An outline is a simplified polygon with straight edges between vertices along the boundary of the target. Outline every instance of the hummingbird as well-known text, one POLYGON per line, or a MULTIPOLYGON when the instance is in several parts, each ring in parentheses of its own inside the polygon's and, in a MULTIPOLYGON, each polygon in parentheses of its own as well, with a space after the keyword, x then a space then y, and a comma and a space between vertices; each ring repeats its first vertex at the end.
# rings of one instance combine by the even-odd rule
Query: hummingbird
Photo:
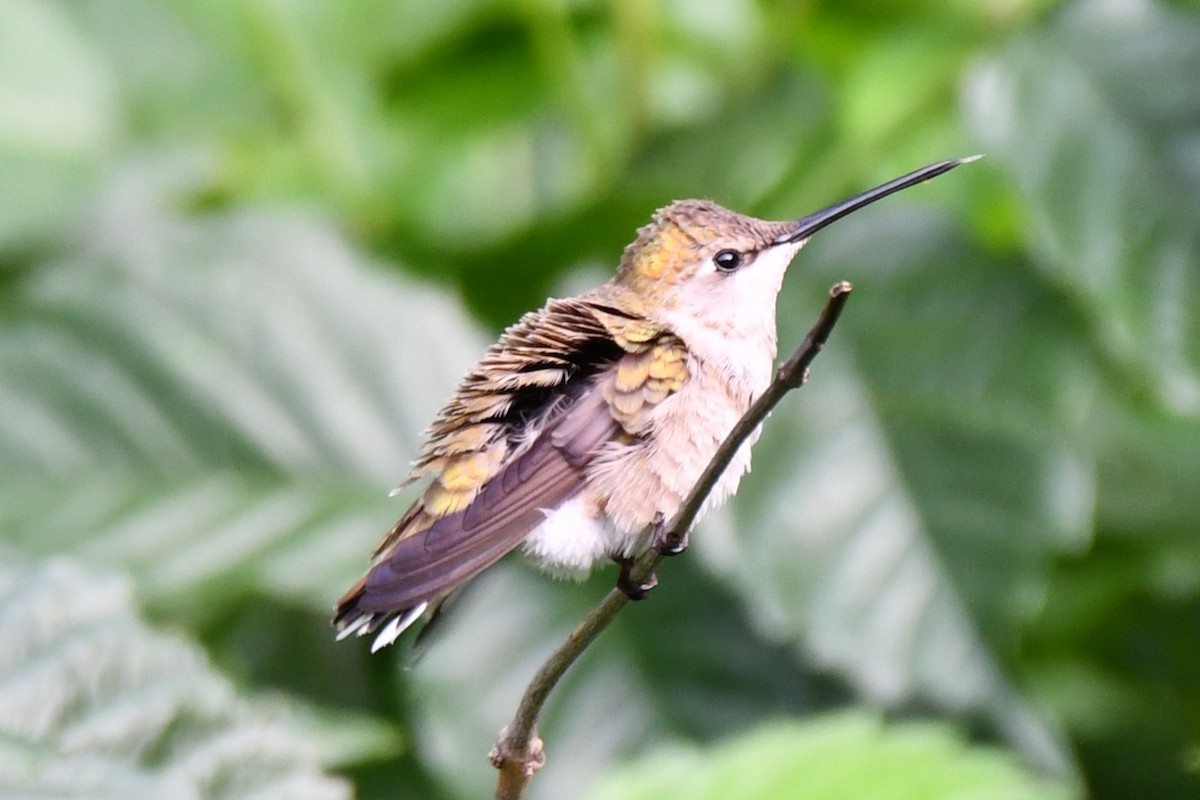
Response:
MULTIPOLYGON (((663 551, 662 524, 674 515, 729 432, 771 381, 777 346, 775 302, 790 262, 817 231, 859 209, 980 157, 939 161, 793 221, 766 221, 736 213, 707 200, 681 200, 658 210, 624 251, 614 278, 577 298, 552 299, 508 328, 465 377, 432 423, 407 479, 393 493, 414 482, 425 482, 424 491, 380 541, 367 571, 338 602, 333 622, 339 637, 375 634, 372 652, 386 646, 453 591, 518 547, 551 574, 584 576, 599 561, 614 560, 623 565, 617 585, 635 600, 653 584, 632 582, 628 571, 634 557, 651 546, 663 551)), ((733 494, 749 465, 757 430, 743 444, 701 509, 701 516, 733 494)))

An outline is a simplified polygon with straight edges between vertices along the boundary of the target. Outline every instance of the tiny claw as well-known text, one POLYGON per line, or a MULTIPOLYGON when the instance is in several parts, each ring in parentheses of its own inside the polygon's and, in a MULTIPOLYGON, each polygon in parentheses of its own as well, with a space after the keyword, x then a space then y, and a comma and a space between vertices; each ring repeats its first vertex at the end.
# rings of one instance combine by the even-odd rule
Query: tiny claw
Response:
POLYGON ((656 518, 654 523, 651 541, 651 547, 659 554, 665 556, 675 556, 685 551, 689 545, 689 534, 687 530, 671 535, 665 529, 665 521, 660 513, 656 518))
POLYGON ((634 558, 616 558, 617 563, 622 567, 615 586, 624 593, 630 600, 637 601, 643 600, 658 583, 657 577, 653 572, 640 581, 634 580, 631 574, 632 568, 635 562, 634 558))

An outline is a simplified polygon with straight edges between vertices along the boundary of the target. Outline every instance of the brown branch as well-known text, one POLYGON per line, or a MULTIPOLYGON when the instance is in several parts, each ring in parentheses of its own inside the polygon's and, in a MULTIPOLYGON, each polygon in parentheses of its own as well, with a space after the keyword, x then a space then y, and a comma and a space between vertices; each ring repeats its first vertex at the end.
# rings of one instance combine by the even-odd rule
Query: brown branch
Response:
MULTIPOLYGON (((538 671, 527 687, 512 721, 502 732, 490 756, 499 773, 495 800, 519 800, 524 797, 533 775, 544 763, 542 743, 536 732, 537 721, 548 695, 573 663, 631 600, 620 589, 613 589, 581 622, 538 671)), ((667 550, 674 549, 681 543, 694 522, 704 502, 742 444, 789 391, 801 387, 807 380, 809 367, 826 343, 852 291, 851 283, 842 281, 832 287, 822 313, 794 354, 779 369, 772 383, 738 422, 722 444, 672 520, 665 526, 662 540, 667 550)), ((653 547, 636 559, 628 575, 635 582, 648 580, 665 557, 653 547)))

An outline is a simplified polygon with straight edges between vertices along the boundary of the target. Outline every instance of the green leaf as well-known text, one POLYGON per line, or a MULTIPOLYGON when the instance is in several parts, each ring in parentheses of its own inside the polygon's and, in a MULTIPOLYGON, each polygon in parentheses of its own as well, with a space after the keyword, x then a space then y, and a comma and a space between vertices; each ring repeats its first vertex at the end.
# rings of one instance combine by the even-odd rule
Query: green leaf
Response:
POLYGON ((263 593, 324 614, 342 589, 362 574, 372 537, 388 527, 396 510, 382 492, 343 482, 303 481, 239 474, 231 469, 186 470, 166 477, 128 471, 84 475, 62 480, 14 480, 0 487, 0 532, 25 552, 46 555, 69 553, 93 563, 126 570, 137 580, 140 597, 158 613, 194 624, 217 618, 251 597, 263 593))
POLYGON ((79 30, 61 3, 36 0, 1 0, 0 5, 0 137, 0 249, 33 237, 43 237, 72 216, 93 184, 99 166, 112 145, 119 128, 114 78, 100 54, 79 30))
POLYGON ((1200 115, 1200 87, 1192 78, 1200 67, 1200 21, 1193 15, 1150 2, 1126 13, 1105 3, 1078 3, 1050 29, 1025 34, 979 70, 968 92, 969 109, 980 138, 1002 162, 1025 204, 1027 246, 1041 272, 1067 295, 1089 320, 1095 345, 1129 384, 1150 392, 1164 410, 1196 419, 1200 413, 1200 284, 1196 281, 1192 255, 1200 244, 1200 224, 1194 211, 1200 200, 1200 169, 1194 153, 1200 115))
POLYGON ((1000 260, 971 244, 935 216, 894 211, 832 233, 817 252, 821 274, 853 276, 859 287, 845 332, 871 411, 878 415, 901 480, 915 502, 940 559, 992 644, 1006 652, 1024 621, 1039 608, 1050 563, 1060 553, 1082 551, 1091 541, 1096 489, 1092 454, 1079 434, 1092 407, 1097 379, 1093 363, 1078 356, 1086 330, 1080 318, 1064 311, 1061 298, 1024 279, 1018 263, 1000 260))
POLYGON ((830 344, 814 366, 812 380, 772 416, 755 451, 755 471, 745 479, 729 515, 719 516, 693 536, 698 554, 748 603, 767 637, 796 643, 817 664, 845 675, 866 697, 889 706, 923 700, 984 715, 1033 761, 1069 771, 1069 758, 1053 726, 1032 711, 1004 675, 1020 627, 1039 610, 1056 555, 1077 550, 1089 540, 1093 500, 1092 466, 1068 434, 1086 408, 1087 395, 1076 397, 1080 368, 1072 359, 1069 323, 1060 337, 1041 335, 1057 326, 1055 306, 927 215, 891 211, 833 231, 796 265, 829 280, 793 279, 779 301, 783 309, 812 309, 781 313, 781 342, 788 353, 817 314, 816 294, 836 278, 852 278, 858 286, 830 344))
POLYGON ((1076 751, 1098 796, 1192 796, 1200 782, 1187 753, 1196 739, 1194 688, 1200 657, 1187 630, 1196 606, 1197 449, 1200 445, 1200 288, 1195 267, 1200 231, 1195 209, 1200 198, 1200 172, 1196 160, 1200 95, 1193 77, 1200 68, 1200 23, 1194 4, 1145 3, 1127 6, 1085 1, 1073 4, 1041 29, 1023 31, 976 72, 967 90, 969 118, 1021 201, 1019 229, 1037 277, 1054 288, 1085 325, 1078 353, 1101 362, 1098 401, 1083 425, 1083 439, 1096 455, 1096 546, 1087 556, 1062 562, 1047 595, 1044 612, 1026 632, 1022 662, 1032 686, 1076 734, 1076 751))
POLYGON ((16 310, 0 323, 0 467, 14 478, 1 489, 0 533, 41 555, 69 551, 133 572, 146 598, 162 608, 213 613, 255 589, 325 610, 366 563, 370 548, 398 510, 385 493, 402 476, 419 433, 463 369, 482 351, 482 341, 458 305, 433 288, 382 273, 353 254, 332 231, 314 220, 244 213, 189 221, 168 210, 167 199, 194 182, 195 167, 179 166, 128 173, 99 204, 93 225, 79 236, 88 244, 74 258, 33 273, 16 294, 16 310))
POLYGON ((848 714, 797 723, 779 723, 761 728, 707 750, 662 749, 639 763, 621 770, 584 795, 588 800, 653 798, 698 800, 732 797, 748 800, 803 798, 810 800, 932 800, 970 797, 974 800, 1062 800, 1079 796, 1066 787, 1028 773, 1011 755, 993 749, 967 746, 953 729, 943 725, 914 723, 885 725, 863 714, 848 714))
POLYGON ((322 774, 320 737, 298 731, 283 704, 241 700, 227 681, 212 671, 197 648, 177 638, 152 631, 137 618, 127 581, 93 574, 65 559, 32 564, 10 556, 0 568, 0 635, 6 643, 0 659, 0 787, 5 796, 230 798, 300 796, 308 798, 349 798, 352 792, 345 783, 322 774))

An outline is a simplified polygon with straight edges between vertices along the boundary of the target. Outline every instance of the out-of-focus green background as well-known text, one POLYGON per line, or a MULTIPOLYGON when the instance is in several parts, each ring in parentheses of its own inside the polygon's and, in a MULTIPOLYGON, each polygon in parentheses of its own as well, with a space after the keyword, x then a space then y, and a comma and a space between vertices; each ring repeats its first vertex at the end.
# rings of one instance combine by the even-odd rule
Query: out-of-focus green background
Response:
POLYGON ((780 301, 781 347, 794 348, 835 279, 858 287, 811 384, 774 413, 738 499, 694 534, 690 553, 665 565, 652 599, 627 611, 553 696, 543 728, 550 764, 534 781, 535 798, 1186 798, 1200 795, 1200 11, 1194 3, 1135 0, 762 1, 420 0, 0 0, 0 796, 465 798, 489 796, 494 775, 484 756, 539 661, 613 581, 611 569, 580 585, 550 581, 514 559, 479 580, 424 655, 401 646, 369 658, 364 640, 333 643, 328 612, 405 500, 387 500, 432 413, 490 339, 521 312, 603 280, 650 211, 678 197, 704 196, 760 217, 791 218, 933 160, 984 151, 987 159, 896 197, 822 233, 797 260, 780 301))

